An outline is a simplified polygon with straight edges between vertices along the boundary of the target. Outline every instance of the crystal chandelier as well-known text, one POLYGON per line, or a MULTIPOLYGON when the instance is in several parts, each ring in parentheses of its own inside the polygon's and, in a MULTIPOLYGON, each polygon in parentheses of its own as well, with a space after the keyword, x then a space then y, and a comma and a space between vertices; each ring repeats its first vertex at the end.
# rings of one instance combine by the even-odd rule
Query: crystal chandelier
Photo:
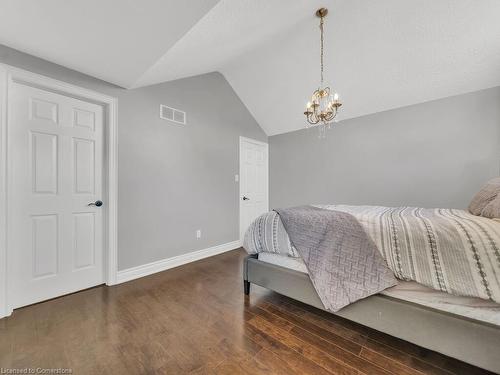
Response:
POLYGON ((337 115, 339 108, 342 104, 339 100, 339 95, 327 85, 324 82, 324 19, 329 11, 325 8, 322 8, 316 11, 316 16, 320 18, 320 85, 313 93, 304 113, 307 121, 307 127, 318 126, 320 130, 320 135, 324 136, 325 132, 325 128, 329 127, 331 123, 337 115))

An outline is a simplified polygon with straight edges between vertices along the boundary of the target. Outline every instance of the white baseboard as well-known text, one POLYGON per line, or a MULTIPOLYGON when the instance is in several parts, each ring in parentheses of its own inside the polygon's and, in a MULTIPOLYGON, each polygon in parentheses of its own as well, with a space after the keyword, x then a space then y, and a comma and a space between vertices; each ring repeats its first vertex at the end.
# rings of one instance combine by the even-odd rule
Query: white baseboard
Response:
POLYGON ((169 258, 130 268, 124 270, 118 271, 116 283, 118 284, 146 276, 186 264, 192 262, 226 252, 241 247, 241 240, 237 240, 232 242, 227 243, 196 251, 169 258))
POLYGON ((0 319, 10 316, 13 312, 13 309, 5 307, 5 308, 0 309, 0 319))

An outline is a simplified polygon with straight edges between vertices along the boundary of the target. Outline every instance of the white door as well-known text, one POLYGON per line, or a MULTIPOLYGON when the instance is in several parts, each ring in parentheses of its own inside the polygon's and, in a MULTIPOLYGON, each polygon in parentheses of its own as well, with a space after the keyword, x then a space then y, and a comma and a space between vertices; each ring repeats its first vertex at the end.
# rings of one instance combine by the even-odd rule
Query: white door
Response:
POLYGON ((240 239, 243 240, 245 232, 251 223, 260 215, 268 211, 268 144, 242 137, 240 137, 240 239))
POLYGON ((103 131, 103 108, 98 105, 14 82, 9 89, 9 118, 8 125, 9 147, 9 213, 10 217, 8 241, 13 255, 10 272, 10 299, 14 308, 30 304, 90 287, 103 283, 103 208, 88 204, 102 199, 103 131))

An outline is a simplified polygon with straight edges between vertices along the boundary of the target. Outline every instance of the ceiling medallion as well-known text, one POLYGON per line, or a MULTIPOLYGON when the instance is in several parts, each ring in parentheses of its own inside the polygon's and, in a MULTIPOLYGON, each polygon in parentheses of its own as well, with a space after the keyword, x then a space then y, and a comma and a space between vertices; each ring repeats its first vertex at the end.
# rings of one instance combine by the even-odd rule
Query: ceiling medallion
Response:
POLYGON ((320 18, 320 85, 313 93, 304 113, 307 121, 307 127, 318 126, 320 133, 320 137, 325 137, 325 130, 331 126, 331 122, 336 118, 338 111, 342 104, 339 100, 339 94, 324 83, 324 19, 328 13, 327 8, 322 8, 316 11, 316 16, 320 18))

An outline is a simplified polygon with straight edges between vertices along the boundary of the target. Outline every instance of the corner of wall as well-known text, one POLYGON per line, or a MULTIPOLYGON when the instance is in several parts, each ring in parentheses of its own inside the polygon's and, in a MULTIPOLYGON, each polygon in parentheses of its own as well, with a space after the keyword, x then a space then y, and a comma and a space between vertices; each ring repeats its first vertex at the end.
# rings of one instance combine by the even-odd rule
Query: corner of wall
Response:
POLYGON ((231 84, 229 80, 226 76, 222 71, 215 71, 214 73, 220 76, 225 82, 244 107, 248 112, 255 122, 259 127, 264 135, 266 140, 269 138, 269 134, 264 130, 257 120, 255 116, 238 94, 237 92, 231 84))

